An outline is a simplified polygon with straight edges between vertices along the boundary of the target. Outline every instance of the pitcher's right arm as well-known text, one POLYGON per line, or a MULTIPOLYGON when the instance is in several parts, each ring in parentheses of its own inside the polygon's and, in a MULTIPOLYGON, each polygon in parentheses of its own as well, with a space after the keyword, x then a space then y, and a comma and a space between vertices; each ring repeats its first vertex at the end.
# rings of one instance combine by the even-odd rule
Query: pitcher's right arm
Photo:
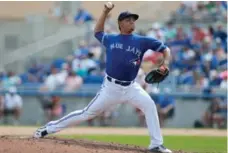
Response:
POLYGON ((104 27, 105 21, 107 17, 107 16, 109 13, 114 7, 114 6, 113 4, 111 8, 109 8, 105 5, 104 4, 104 8, 101 15, 100 16, 95 26, 94 33, 94 35, 98 40, 99 41, 105 46, 106 46, 106 42, 105 38, 104 27))
POLYGON ((104 31, 104 26, 106 18, 109 13, 114 7, 114 6, 113 4, 112 8, 108 8, 105 4, 104 7, 104 8, 101 15, 100 16, 95 26, 94 33, 95 33, 99 32, 104 31))

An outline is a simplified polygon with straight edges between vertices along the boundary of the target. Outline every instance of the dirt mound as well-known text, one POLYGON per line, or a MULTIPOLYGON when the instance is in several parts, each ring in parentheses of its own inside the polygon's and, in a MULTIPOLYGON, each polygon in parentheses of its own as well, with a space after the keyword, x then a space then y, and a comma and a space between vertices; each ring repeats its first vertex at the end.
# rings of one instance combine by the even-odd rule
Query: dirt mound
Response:
MULTIPOLYGON (((137 147, 139 146, 127 145, 123 145, 112 143, 105 143, 93 141, 83 140, 62 139, 54 137, 49 137, 42 139, 37 139, 19 136, 1 136, 0 139, 0 153, 74 153, 127 153, 148 153, 148 152, 145 148, 137 147)), ((176 151, 173 153, 185 153, 182 151, 176 151)))

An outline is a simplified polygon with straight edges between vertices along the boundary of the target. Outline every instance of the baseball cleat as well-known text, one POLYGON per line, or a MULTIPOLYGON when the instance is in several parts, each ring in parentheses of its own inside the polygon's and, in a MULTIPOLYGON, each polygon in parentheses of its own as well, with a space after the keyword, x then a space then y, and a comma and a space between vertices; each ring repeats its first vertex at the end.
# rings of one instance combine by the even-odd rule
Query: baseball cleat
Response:
POLYGON ((36 131, 33 136, 35 138, 42 138, 47 135, 48 135, 47 130, 45 125, 44 127, 42 127, 36 130, 36 131))
POLYGON ((151 149, 149 151, 153 153, 172 153, 172 151, 166 148, 162 145, 159 146, 151 149))

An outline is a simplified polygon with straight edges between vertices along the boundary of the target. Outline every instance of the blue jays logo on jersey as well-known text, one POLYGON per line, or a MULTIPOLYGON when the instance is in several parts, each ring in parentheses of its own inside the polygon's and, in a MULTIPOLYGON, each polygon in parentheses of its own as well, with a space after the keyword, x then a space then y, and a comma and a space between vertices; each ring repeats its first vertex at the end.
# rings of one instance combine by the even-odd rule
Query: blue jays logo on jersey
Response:
POLYGON ((136 66, 140 65, 141 61, 139 58, 137 58, 130 61, 130 63, 131 63, 135 66, 136 66))

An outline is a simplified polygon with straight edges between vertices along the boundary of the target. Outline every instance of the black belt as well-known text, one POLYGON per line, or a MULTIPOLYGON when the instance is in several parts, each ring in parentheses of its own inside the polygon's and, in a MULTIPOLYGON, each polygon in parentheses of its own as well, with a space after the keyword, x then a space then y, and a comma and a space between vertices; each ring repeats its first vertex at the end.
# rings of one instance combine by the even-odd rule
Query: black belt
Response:
POLYGON ((113 82, 116 84, 118 84, 122 86, 128 86, 133 82, 131 81, 123 81, 115 80, 112 78, 108 76, 107 75, 107 80, 111 82, 115 81, 113 82))

